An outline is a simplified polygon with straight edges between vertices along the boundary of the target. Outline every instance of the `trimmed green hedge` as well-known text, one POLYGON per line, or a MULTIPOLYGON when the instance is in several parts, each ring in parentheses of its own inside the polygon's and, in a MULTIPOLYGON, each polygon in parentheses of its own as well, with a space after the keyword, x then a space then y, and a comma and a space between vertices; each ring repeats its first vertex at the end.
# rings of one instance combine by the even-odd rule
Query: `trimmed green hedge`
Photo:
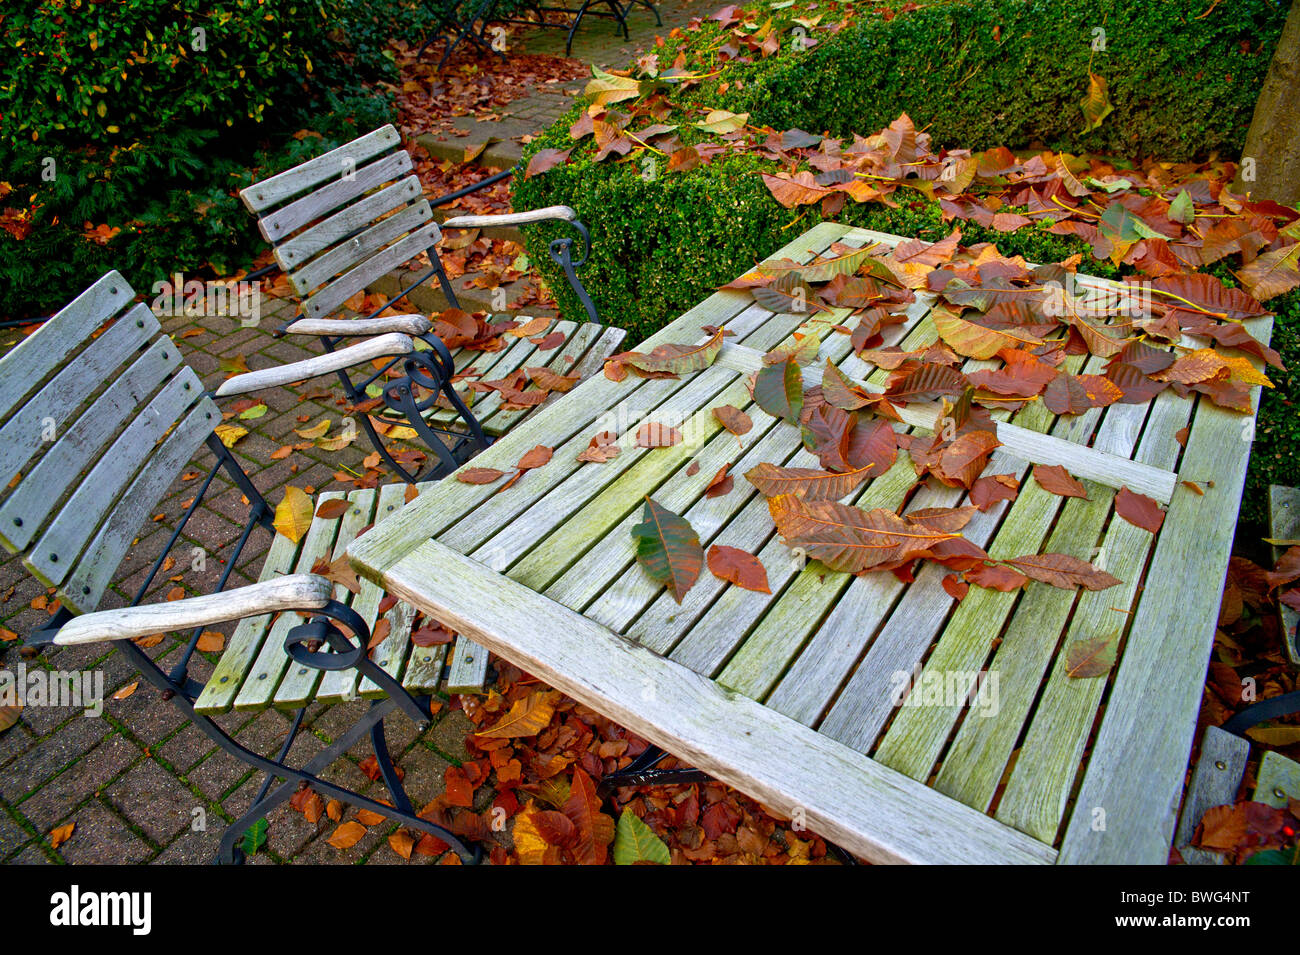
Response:
POLYGON ((1234 159, 1243 144, 1256 99, 1290 5, 1276 0, 1238 0, 1213 6, 1205 0, 964 0, 927 6, 886 19, 865 15, 808 50, 761 60, 741 90, 727 95, 726 109, 751 113, 754 121, 780 129, 795 127, 842 136, 883 127, 904 112, 938 141, 980 150, 1000 145, 1015 147, 1039 144, 1057 150, 1102 152, 1177 161, 1207 158, 1213 152, 1234 159), (1113 109, 1096 130, 1085 132, 1080 101, 1088 91, 1090 71, 1106 80, 1113 109))

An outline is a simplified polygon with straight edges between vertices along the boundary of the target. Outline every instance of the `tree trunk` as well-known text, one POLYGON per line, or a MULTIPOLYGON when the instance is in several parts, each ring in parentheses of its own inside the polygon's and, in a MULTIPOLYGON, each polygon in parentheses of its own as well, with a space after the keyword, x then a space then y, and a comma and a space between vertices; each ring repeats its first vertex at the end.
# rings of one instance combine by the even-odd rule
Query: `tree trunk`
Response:
POLYGON ((1257 102, 1242 155, 1242 166, 1233 187, 1236 192, 1249 192, 1255 200, 1266 199, 1293 206, 1300 202, 1300 0, 1294 0, 1282 31, 1257 102))

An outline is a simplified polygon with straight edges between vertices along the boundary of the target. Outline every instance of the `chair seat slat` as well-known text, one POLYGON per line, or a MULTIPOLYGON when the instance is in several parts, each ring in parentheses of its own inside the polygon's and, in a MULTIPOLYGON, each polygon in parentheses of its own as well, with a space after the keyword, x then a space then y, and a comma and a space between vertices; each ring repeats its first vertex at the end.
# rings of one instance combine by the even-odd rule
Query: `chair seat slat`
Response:
MULTIPOLYGON (((270 613, 254 617, 245 618, 238 623, 203 690, 195 702, 195 711, 201 714, 214 715, 228 711, 248 672, 262 647, 273 618, 270 613)), ((293 572, 300 545, 277 532, 272 540, 258 580, 263 581, 293 572)))
MULTIPOLYGON (((279 616, 273 623, 252 666, 246 676, 234 701, 234 710, 260 710, 269 706, 290 659, 283 648, 284 640, 290 630, 303 621, 296 613, 286 613, 279 616)), ((294 571, 307 574, 318 559, 329 555, 340 523, 338 518, 328 519, 316 517, 312 522, 303 538, 294 571)), ((344 497, 340 492, 326 492, 318 496, 318 504, 344 497)))
MULTIPOLYGON (((373 523, 377 493, 372 489, 361 489, 345 495, 350 507, 340 518, 334 544, 329 559, 335 560, 342 556, 346 547, 361 529, 373 523)), ((306 705, 313 697, 323 677, 322 671, 303 665, 289 662, 285 676, 277 690, 274 699, 275 706, 283 708, 296 708, 306 705)), ((341 584, 335 584, 334 595, 335 600, 349 605, 366 619, 367 606, 357 604, 364 594, 357 596, 341 584)), ((374 614, 372 610, 366 624, 372 623, 374 614)), ((331 649, 324 645, 321 650, 326 653, 331 649)), ((355 673, 350 670, 335 673, 355 673)))

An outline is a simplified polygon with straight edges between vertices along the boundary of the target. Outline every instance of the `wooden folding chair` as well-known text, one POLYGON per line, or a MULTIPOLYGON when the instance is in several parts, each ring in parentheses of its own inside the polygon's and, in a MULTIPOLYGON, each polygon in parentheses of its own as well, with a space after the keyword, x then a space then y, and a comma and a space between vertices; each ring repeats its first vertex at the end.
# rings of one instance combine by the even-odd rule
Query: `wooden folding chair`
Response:
MULTIPOLYGON (((297 543, 274 531, 272 509, 213 431, 222 415, 147 306, 130 306, 135 294, 120 274, 111 271, 0 360, 0 542, 45 585, 56 589, 60 609, 45 628, 27 638, 28 645, 68 645, 112 640, 142 674, 223 749, 268 775, 250 809, 226 830, 217 861, 238 861, 238 842, 249 827, 307 783, 327 798, 338 798, 438 836, 469 862, 478 856, 448 831, 416 815, 386 749, 382 720, 397 709, 424 728, 431 719, 429 695, 441 679, 442 648, 416 649, 409 640, 414 611, 404 603, 387 610, 388 636, 368 652, 383 594, 367 582, 354 591, 310 571, 319 559, 336 559, 359 532, 395 513, 408 489, 402 484, 347 494, 348 507, 328 518, 317 516, 297 543), (145 606, 139 605, 219 471, 224 471, 250 503, 247 518, 212 594, 145 606), (141 527, 185 466, 205 446, 216 460, 127 608, 95 611, 141 527), (285 762, 309 702, 373 699, 370 709, 332 745, 301 767, 285 762), (266 758, 234 741, 212 718, 228 709, 257 710, 273 706, 297 711, 278 757, 266 758), (369 733, 392 806, 346 790, 320 774, 369 733), (230 574, 254 531, 274 534, 258 583, 226 590, 230 574), (228 645, 205 683, 189 674, 204 629, 238 620, 228 645), (192 630, 178 661, 165 671, 132 640, 152 633, 192 630)), ((292 366, 296 378, 309 377, 307 365, 327 359, 338 367, 348 349, 292 366)), ((399 351, 412 346, 409 337, 389 332, 387 346, 399 351)))
MULTIPOLYGON (((435 454, 431 469, 420 476, 399 465, 382 442, 368 415, 358 416, 369 441, 394 472, 409 481, 440 477, 456 467, 521 416, 502 412, 499 395, 490 395, 471 410, 450 382, 472 363, 483 378, 501 378, 527 360, 563 375, 597 368, 622 340, 624 330, 603 328, 576 271, 586 260, 590 246, 588 232, 569 207, 557 206, 525 213, 454 217, 438 225, 396 129, 391 124, 241 191, 246 208, 260 216, 259 227, 300 299, 300 312, 276 332, 318 336, 328 353, 346 339, 402 333, 416 340, 416 352, 393 357, 377 371, 369 367, 363 376, 344 370, 337 372, 347 398, 355 405, 382 394, 385 408, 380 414, 413 428, 435 454), (581 241, 581 256, 574 258, 574 237, 553 240, 549 252, 563 270, 591 320, 582 324, 557 320, 549 329, 564 332, 565 342, 541 354, 527 338, 491 356, 467 347, 453 353, 433 331, 431 322, 423 315, 382 316, 412 290, 436 277, 449 304, 459 308, 457 297, 435 247, 443 230, 517 225, 552 220, 569 223, 581 241), (363 318, 338 317, 346 301, 381 277, 427 255, 428 268, 414 283, 363 318), (403 361, 402 375, 390 381, 389 371, 403 361)), ((215 392, 221 398, 242 385, 229 383, 215 392)), ((273 375, 268 382, 283 384, 283 375, 273 375)))

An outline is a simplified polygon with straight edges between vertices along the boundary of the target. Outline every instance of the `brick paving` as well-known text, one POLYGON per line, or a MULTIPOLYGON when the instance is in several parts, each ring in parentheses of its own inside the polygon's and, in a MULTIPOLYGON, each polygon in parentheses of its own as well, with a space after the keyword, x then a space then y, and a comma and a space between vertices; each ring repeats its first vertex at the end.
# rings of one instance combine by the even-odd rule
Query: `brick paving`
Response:
MULTIPOLYGON (((0 862, 19 864, 80 863, 203 863, 212 861, 224 826, 249 806, 262 777, 219 749, 146 683, 121 699, 110 698, 140 680, 126 661, 103 644, 51 649, 34 660, 12 642, 0 648, 0 668, 13 671, 20 665, 102 673, 105 711, 97 719, 71 708, 28 706, 16 726, 0 734, 0 862), (48 833, 74 822, 72 837, 54 849, 48 833)), ((269 409, 260 419, 239 422, 251 432, 231 449, 272 506, 290 484, 313 492, 352 487, 333 478, 337 471, 361 473, 369 447, 363 439, 340 451, 302 450, 276 462, 270 452, 297 439, 291 432, 328 415, 336 425, 342 414, 340 394, 324 395, 333 382, 321 380, 257 394, 269 409)), ((318 354, 314 341, 274 339, 269 331, 292 315, 291 303, 262 296, 260 326, 246 329, 231 317, 159 317, 209 389, 223 381, 222 361, 242 354, 252 370, 318 354)), ((224 567, 223 551, 237 539, 246 508, 236 487, 220 474, 179 541, 173 572, 160 574, 144 600, 157 602, 178 585, 191 594, 210 592, 224 567)), ((402 715, 389 718, 388 742, 414 802, 420 806, 443 791, 443 770, 465 758, 464 738, 473 726, 459 709, 445 703, 423 736, 402 715)), ((350 850, 338 850, 327 843, 334 826, 326 819, 314 825, 286 806, 271 813, 267 846, 250 861, 257 863, 402 863, 386 841, 395 824, 376 825, 350 850)), ((213 460, 205 450, 167 492, 123 564, 101 608, 127 605, 159 552, 213 460)), ((49 617, 40 605, 47 592, 16 559, 0 562, 0 626, 24 636, 49 617)), ((650 14, 640 7, 631 14, 632 44, 614 35, 610 21, 585 21, 576 41, 573 55, 602 65, 623 65, 656 34, 650 14)), ((217 721, 243 745, 268 755, 279 748, 291 722, 286 713, 227 713, 217 721)), ((366 703, 310 707, 294 755, 304 760, 344 732, 366 703)), ((568 107, 566 93, 546 89, 514 104, 502 122, 537 132, 568 107)), ((368 754, 360 744, 323 775, 380 800, 387 797, 382 784, 370 782, 356 764, 368 754)), ((271 536, 257 531, 232 574, 231 587, 256 581, 271 536)), ((665 31, 708 9, 697 0, 670 0, 661 5, 665 31)), ((533 52, 563 52, 563 30, 527 30, 521 45, 533 52)), ((183 641, 172 635, 147 652, 164 662, 178 653, 183 641)), ((217 656, 209 654, 191 667, 191 675, 204 680, 217 656)), ((19 335, 9 331, 0 338, 0 353, 12 346, 19 335)), ((484 786, 479 798, 490 799, 494 793, 484 786)), ((415 855, 416 864, 436 861, 415 855)))

